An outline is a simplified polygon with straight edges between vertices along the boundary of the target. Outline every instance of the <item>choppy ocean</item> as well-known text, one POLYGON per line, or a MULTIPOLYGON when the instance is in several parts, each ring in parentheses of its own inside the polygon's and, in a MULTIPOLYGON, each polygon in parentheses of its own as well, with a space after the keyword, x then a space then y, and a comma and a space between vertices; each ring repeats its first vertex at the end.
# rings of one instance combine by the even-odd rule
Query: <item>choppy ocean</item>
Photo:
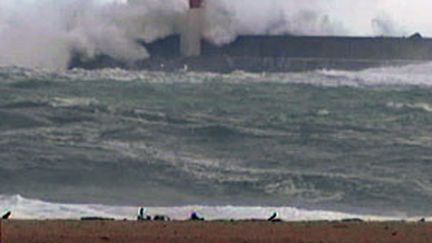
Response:
POLYGON ((270 74, 255 74, 240 72, 225 74, 183 72, 171 73, 111 69, 94 71, 76 70, 57 72, 9 67, 0 68, 0 210, 12 210, 16 218, 77 218, 81 216, 107 216, 119 218, 133 218, 139 206, 148 207, 150 213, 165 213, 174 218, 186 218, 191 210, 196 210, 209 218, 262 218, 276 210, 287 220, 333 219, 346 217, 391 218, 427 217, 432 215, 432 63, 402 67, 379 68, 353 72, 328 70, 300 73, 270 74))

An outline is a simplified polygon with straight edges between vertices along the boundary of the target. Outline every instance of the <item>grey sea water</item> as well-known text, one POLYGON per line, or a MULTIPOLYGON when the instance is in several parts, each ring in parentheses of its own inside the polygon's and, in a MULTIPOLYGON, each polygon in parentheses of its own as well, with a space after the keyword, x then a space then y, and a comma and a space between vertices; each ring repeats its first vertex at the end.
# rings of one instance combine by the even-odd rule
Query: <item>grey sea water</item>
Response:
POLYGON ((14 195, 61 203, 86 203, 112 205, 183 206, 187 205, 292 207, 389 216, 396 215, 432 215, 432 134, 432 64, 405 67, 373 69, 357 72, 321 71, 287 74, 253 74, 238 72, 230 74, 137 72, 118 70, 85 71, 77 70, 62 72, 8 68, 0 68, 0 195, 14 195))

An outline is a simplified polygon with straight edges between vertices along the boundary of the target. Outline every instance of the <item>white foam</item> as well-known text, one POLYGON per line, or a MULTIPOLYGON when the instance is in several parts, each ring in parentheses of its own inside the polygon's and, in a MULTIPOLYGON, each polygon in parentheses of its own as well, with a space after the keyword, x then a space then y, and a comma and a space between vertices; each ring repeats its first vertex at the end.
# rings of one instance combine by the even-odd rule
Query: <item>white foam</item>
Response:
MULTIPOLYGON (((304 210, 291 207, 247 207, 225 206, 209 207, 211 206, 186 206, 182 207, 147 207, 147 213, 152 215, 159 214, 164 214, 175 220, 184 220, 188 218, 191 212, 195 211, 209 220, 228 219, 233 219, 237 220, 246 219, 267 219, 273 212, 277 212, 281 219, 289 221, 333 220, 340 220, 346 218, 360 218, 364 220, 396 220, 395 218, 366 215, 360 215, 336 212, 313 210, 304 210)), ((14 219, 78 219, 85 216, 109 217, 117 219, 135 219, 139 206, 110 206, 90 204, 71 204, 53 203, 24 198, 18 195, 8 196, 3 196, 0 196, 0 210, 11 210, 14 219)))
POLYGON ((79 97, 67 98, 63 98, 55 97, 49 102, 51 106, 56 107, 68 108, 71 107, 85 107, 98 104, 98 101, 94 98, 85 98, 79 97))
POLYGON ((427 103, 408 103, 392 102, 388 102, 387 105, 387 107, 396 109, 400 110, 401 109, 406 108, 418 110, 422 110, 426 112, 432 112, 432 105, 427 103))
POLYGON ((341 82, 350 86, 401 86, 405 85, 418 86, 432 86, 432 65, 431 61, 426 63, 409 65, 397 67, 389 67, 373 68, 360 71, 351 72, 347 71, 337 71, 331 70, 329 71, 325 70, 321 72, 324 75, 329 79, 336 79, 341 80, 341 82))
POLYGON ((35 80, 52 80, 58 82, 86 81, 90 82, 95 81, 141 82, 146 83, 155 83, 166 84, 181 83, 198 84, 214 82, 220 82, 236 84, 259 83, 306 84, 310 85, 330 87, 399 87, 404 86, 427 87, 432 86, 432 61, 427 63, 395 67, 388 67, 374 68, 358 71, 319 70, 315 71, 291 73, 251 73, 240 71, 227 74, 200 72, 180 72, 131 71, 116 68, 112 69, 88 70, 77 69, 65 71, 52 71, 40 69, 28 69, 13 67, 4 67, 0 68, 0 75, 5 75, 9 78, 1 82, 19 81, 28 79, 35 80))

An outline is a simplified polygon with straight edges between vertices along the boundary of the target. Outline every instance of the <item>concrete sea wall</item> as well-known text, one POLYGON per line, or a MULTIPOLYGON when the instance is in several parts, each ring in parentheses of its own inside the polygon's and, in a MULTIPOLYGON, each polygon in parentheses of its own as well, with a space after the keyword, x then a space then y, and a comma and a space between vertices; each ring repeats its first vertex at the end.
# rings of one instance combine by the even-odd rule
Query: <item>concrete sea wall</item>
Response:
POLYGON ((133 69, 142 69, 172 71, 185 69, 199 71, 230 72, 236 70, 241 70, 255 72, 271 72, 302 71, 327 68, 328 69, 356 70, 379 66, 402 65, 432 60, 432 39, 422 38, 418 36, 411 38, 395 38, 379 37, 375 38, 363 37, 317 37, 295 36, 241 36, 231 43, 223 46, 218 46, 203 40, 202 45, 201 55, 197 57, 182 57, 180 51, 180 36, 171 36, 149 44, 142 43, 150 53, 151 58, 132 63, 126 63, 118 61, 106 56, 100 56, 92 60, 83 60, 77 55, 71 62, 71 67, 97 68, 104 67, 119 67, 133 69))

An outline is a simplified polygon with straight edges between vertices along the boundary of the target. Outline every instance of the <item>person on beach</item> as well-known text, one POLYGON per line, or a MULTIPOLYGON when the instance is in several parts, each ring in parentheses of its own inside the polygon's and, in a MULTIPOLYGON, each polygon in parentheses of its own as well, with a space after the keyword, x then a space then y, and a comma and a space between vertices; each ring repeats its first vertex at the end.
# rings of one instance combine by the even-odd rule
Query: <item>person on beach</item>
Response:
POLYGON ((190 215, 190 220, 193 221, 202 221, 206 220, 204 218, 199 216, 197 212, 192 212, 191 217, 190 215))
POLYGON ((153 218, 154 221, 171 221, 170 217, 169 217, 165 215, 155 215, 153 218))
POLYGON ((151 216, 144 214, 146 213, 146 209, 141 207, 139 210, 139 212, 137 218, 138 221, 146 221, 151 220, 151 216))
POLYGON ((12 213, 13 212, 10 211, 6 212, 4 215, 3 213, 2 219, 5 220, 9 219, 12 213))
POLYGON ((281 220, 279 219, 278 218, 278 214, 277 212, 273 212, 273 213, 270 218, 269 217, 267 221, 272 222, 277 222, 281 220))

